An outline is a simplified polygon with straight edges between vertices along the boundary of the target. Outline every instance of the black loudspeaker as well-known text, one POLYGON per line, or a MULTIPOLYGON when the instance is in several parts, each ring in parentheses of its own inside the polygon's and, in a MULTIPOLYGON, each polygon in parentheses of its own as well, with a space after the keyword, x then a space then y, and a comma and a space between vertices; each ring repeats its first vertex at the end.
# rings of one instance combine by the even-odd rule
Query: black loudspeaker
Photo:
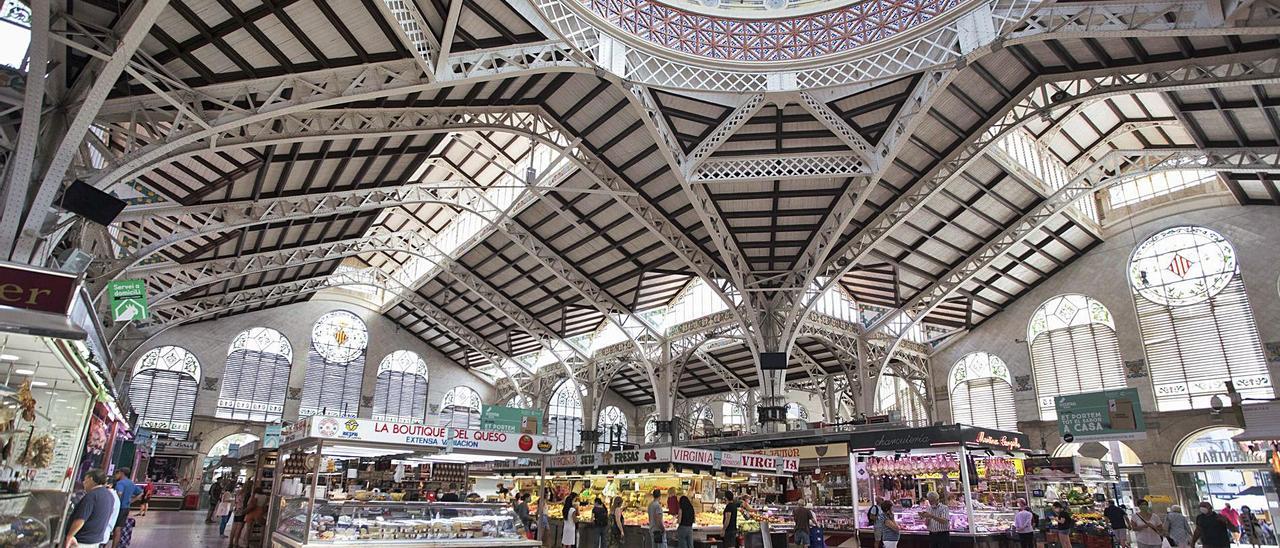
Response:
POLYGON ((787 370, 787 354, 783 352, 762 352, 760 355, 760 366, 762 370, 787 370))
POLYGON ((77 179, 64 191, 59 206, 70 212, 77 214, 103 226, 109 225, 121 212, 126 207, 126 202, 77 179))

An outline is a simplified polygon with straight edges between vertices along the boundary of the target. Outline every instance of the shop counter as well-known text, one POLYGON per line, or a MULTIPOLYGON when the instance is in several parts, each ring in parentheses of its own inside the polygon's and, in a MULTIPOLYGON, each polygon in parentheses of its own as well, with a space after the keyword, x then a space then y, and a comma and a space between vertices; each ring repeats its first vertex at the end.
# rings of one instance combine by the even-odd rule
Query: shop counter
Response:
POLYGON ((308 497, 284 497, 280 502, 280 519, 273 535, 273 545, 295 547, 312 544, 326 546, 402 546, 432 548, 482 548, 538 546, 538 542, 526 539, 513 511, 507 505, 452 503, 331 501, 315 500, 313 505, 308 497))
MULTIPOLYGON (((1011 539, 1005 534, 973 534, 965 532, 952 532, 950 536, 951 546, 956 546, 976 548, 1016 548, 1019 543, 1015 540, 1011 539)), ((924 532, 902 532, 897 548, 929 548, 929 535, 924 532)), ((873 531, 863 530, 858 532, 858 544, 860 548, 876 548, 873 531)))

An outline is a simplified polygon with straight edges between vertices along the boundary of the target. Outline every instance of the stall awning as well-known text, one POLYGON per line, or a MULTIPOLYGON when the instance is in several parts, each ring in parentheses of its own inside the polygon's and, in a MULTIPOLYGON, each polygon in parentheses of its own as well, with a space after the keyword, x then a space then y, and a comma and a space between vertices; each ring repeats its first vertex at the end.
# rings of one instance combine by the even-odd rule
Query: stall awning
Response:
POLYGON ((1280 400, 1260 403, 1249 404, 1242 407, 1245 424, 1245 430, 1232 438, 1236 441, 1243 442, 1247 441, 1280 440, 1280 400))

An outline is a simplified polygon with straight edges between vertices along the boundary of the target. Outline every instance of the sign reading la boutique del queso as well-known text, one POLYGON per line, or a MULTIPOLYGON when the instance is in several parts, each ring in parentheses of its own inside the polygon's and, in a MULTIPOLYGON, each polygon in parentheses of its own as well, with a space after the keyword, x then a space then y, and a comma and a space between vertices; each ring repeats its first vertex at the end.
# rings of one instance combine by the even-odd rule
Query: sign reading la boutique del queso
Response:
POLYGON ((430 447, 449 447, 461 450, 518 454, 547 454, 554 447, 547 436, 486 430, 474 430, 439 426, 378 421, 366 419, 313 416, 284 431, 286 442, 306 436, 319 439, 354 440, 369 442, 430 447))

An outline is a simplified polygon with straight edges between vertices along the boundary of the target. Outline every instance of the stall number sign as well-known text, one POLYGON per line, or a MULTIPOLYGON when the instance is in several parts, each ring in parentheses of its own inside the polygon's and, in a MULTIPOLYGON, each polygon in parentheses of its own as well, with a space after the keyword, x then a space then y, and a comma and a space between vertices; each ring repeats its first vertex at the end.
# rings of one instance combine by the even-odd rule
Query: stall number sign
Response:
POLYGON ((110 299, 110 304, 113 320, 119 322, 147 320, 149 310, 147 301, 145 281, 137 279, 119 280, 109 282, 107 288, 110 299))
POLYGON ((1119 389, 1054 397, 1059 429, 1064 439, 1070 437, 1073 442, 1092 441, 1145 439, 1146 433, 1137 390, 1133 388, 1119 389))

